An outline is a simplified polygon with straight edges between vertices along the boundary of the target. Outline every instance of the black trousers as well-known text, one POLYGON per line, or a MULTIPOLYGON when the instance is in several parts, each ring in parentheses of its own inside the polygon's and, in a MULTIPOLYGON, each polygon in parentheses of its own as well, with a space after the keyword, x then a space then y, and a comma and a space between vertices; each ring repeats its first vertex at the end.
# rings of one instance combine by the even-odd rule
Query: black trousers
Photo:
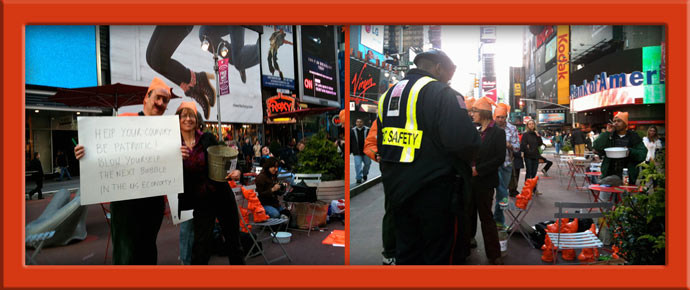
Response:
POLYGON ((490 259, 495 259, 501 256, 500 247, 497 228, 494 220, 492 211, 493 205, 494 188, 487 188, 478 182, 476 178, 472 178, 472 202, 467 219, 467 229, 464 244, 468 244, 471 239, 475 237, 477 229, 477 214, 479 216, 486 255, 490 259))
POLYGON ((43 177, 41 176, 34 176, 34 180, 36 184, 36 187, 29 192, 29 199, 31 199, 32 195, 37 192, 38 193, 38 197, 39 199, 43 198, 42 193, 43 181, 43 177))
POLYGON ((110 206, 111 214, 111 228, 113 244, 113 264, 118 265, 157 265, 157 249, 156 242, 158 233, 163 219, 165 207, 164 196, 153 197, 130 200, 111 202, 110 206))
MULTIPOLYGON (((194 233, 194 242, 192 250, 192 265, 207 265, 211 255, 211 251, 213 247, 213 229, 217 218, 220 223, 221 231, 225 241, 225 245, 230 265, 243 265, 245 264, 243 251, 241 247, 239 233, 239 219, 236 202, 228 186, 228 190, 223 189, 210 193, 206 196, 200 197, 193 213, 194 233)), ((218 184, 216 188, 222 187, 218 184)))
POLYGON ((396 240, 396 265, 447 265, 452 262, 451 253, 454 241, 455 231, 455 217, 451 211, 451 199, 454 188, 452 180, 447 182, 441 181, 434 182, 424 187, 401 205, 393 210, 396 240))

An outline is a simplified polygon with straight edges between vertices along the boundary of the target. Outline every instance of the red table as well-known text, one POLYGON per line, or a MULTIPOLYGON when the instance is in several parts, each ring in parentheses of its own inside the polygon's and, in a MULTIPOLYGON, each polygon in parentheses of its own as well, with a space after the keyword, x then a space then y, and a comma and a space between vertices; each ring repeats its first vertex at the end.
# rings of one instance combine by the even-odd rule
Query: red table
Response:
MULTIPOLYGON (((594 203, 599 201, 599 194, 602 192, 616 193, 618 203, 622 200, 620 194, 626 191, 631 193, 635 193, 639 192, 639 186, 622 186, 612 187, 614 186, 608 187, 601 186, 598 184, 593 184, 588 187, 594 199, 594 203)), ((613 196, 612 194, 608 201, 611 202, 613 196)))

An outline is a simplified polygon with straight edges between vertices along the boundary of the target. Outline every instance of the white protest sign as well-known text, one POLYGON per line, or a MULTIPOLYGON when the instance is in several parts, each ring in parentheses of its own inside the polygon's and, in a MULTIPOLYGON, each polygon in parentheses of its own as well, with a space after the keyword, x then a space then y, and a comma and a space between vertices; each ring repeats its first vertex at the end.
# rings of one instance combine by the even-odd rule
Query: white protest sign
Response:
POLYGON ((179 202, 178 198, 178 194, 167 194, 167 198, 170 210, 172 220, 174 225, 176 225, 191 219, 193 218, 193 210, 187 210, 181 211, 178 215, 179 202))
POLYGON ((78 135, 80 144, 85 147, 85 155, 80 160, 80 176, 81 205, 141 198, 179 193, 183 192, 183 178, 181 150, 181 141, 178 116, 102 117, 78 117, 78 135))

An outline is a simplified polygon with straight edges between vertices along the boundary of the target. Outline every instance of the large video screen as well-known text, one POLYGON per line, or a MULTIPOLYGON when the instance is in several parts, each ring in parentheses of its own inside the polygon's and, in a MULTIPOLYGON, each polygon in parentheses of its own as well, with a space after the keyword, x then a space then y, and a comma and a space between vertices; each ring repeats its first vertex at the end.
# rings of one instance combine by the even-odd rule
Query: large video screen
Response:
MULTIPOLYGON (((165 114, 173 114, 182 101, 194 101, 206 121, 217 121, 217 106, 220 104, 222 122, 235 123, 262 123, 263 118, 260 75, 259 32, 240 26, 165 26, 110 26, 110 37, 111 82, 147 86, 155 76, 161 79, 181 98, 171 100, 165 114), (224 46, 228 48, 227 63, 221 65, 219 76, 221 84, 220 99, 216 100, 216 77, 214 71, 214 61, 212 52, 224 46), (205 51, 202 47, 205 41, 209 44, 205 51)), ((120 112, 139 112, 141 105, 120 108, 120 112)))
POLYGON ((37 25, 27 25, 25 32, 25 84, 65 88, 73 88, 98 86, 96 27, 92 25, 88 26, 71 26, 55 25, 51 26, 37 25))
POLYGON ((300 30, 301 64, 302 79, 300 80, 302 91, 302 102, 309 103, 332 106, 339 106, 338 83, 338 74, 335 39, 335 30, 333 26, 301 26, 297 28, 300 30))
POLYGON ((540 124, 563 124, 565 121, 565 113, 539 113, 538 115, 538 119, 540 124))

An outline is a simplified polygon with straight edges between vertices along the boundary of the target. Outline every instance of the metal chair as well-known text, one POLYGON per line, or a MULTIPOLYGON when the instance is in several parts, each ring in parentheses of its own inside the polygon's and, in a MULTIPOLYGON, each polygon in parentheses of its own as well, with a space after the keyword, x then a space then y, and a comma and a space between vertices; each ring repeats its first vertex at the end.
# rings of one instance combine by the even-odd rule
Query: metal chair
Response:
POLYGON ((558 227, 558 233, 547 233, 553 245, 552 249, 554 265, 558 261, 557 251, 561 250, 593 248, 603 248, 603 242, 593 233, 588 230, 583 232, 571 233, 560 233, 561 229, 560 219, 565 218, 576 218, 580 219, 587 218, 604 218, 604 212, 610 210, 614 203, 585 203, 563 202, 555 202, 555 206, 558 208, 558 212, 554 214, 558 227), (578 213, 564 213, 563 208, 570 209, 599 208, 601 212, 587 213, 580 212, 578 213))
POLYGON ((528 201, 527 206, 523 209, 515 205, 516 200, 511 200, 505 210, 512 219, 511 223, 507 227, 508 231, 510 232, 506 241, 510 241, 511 236, 516 232, 515 227, 520 232, 522 236, 526 239, 531 246, 535 246, 533 242, 525 231, 521 225, 532 207, 534 198, 533 198, 528 201))
MULTIPOLYGON (((244 219, 241 211, 241 207, 246 205, 248 201, 246 199, 243 194, 240 185, 232 189, 234 193, 237 205, 238 214, 243 225, 246 225, 252 240, 252 247, 247 250, 246 258, 260 254, 268 265, 284 258, 286 258, 291 262, 293 261, 281 243, 277 243, 283 253, 284 254, 273 259, 269 260, 266 255, 263 247, 258 243, 274 239, 276 233, 273 228, 273 226, 284 224, 287 230, 289 219, 275 218, 270 218, 267 220, 259 223, 247 220, 244 219), (261 236, 268 227, 268 231, 266 236, 262 237, 261 236), (252 233, 257 228, 262 229, 256 234, 252 233), (257 249, 258 253, 252 255, 253 250, 257 249)), ((255 186, 249 186, 245 189, 255 189, 255 186)))

